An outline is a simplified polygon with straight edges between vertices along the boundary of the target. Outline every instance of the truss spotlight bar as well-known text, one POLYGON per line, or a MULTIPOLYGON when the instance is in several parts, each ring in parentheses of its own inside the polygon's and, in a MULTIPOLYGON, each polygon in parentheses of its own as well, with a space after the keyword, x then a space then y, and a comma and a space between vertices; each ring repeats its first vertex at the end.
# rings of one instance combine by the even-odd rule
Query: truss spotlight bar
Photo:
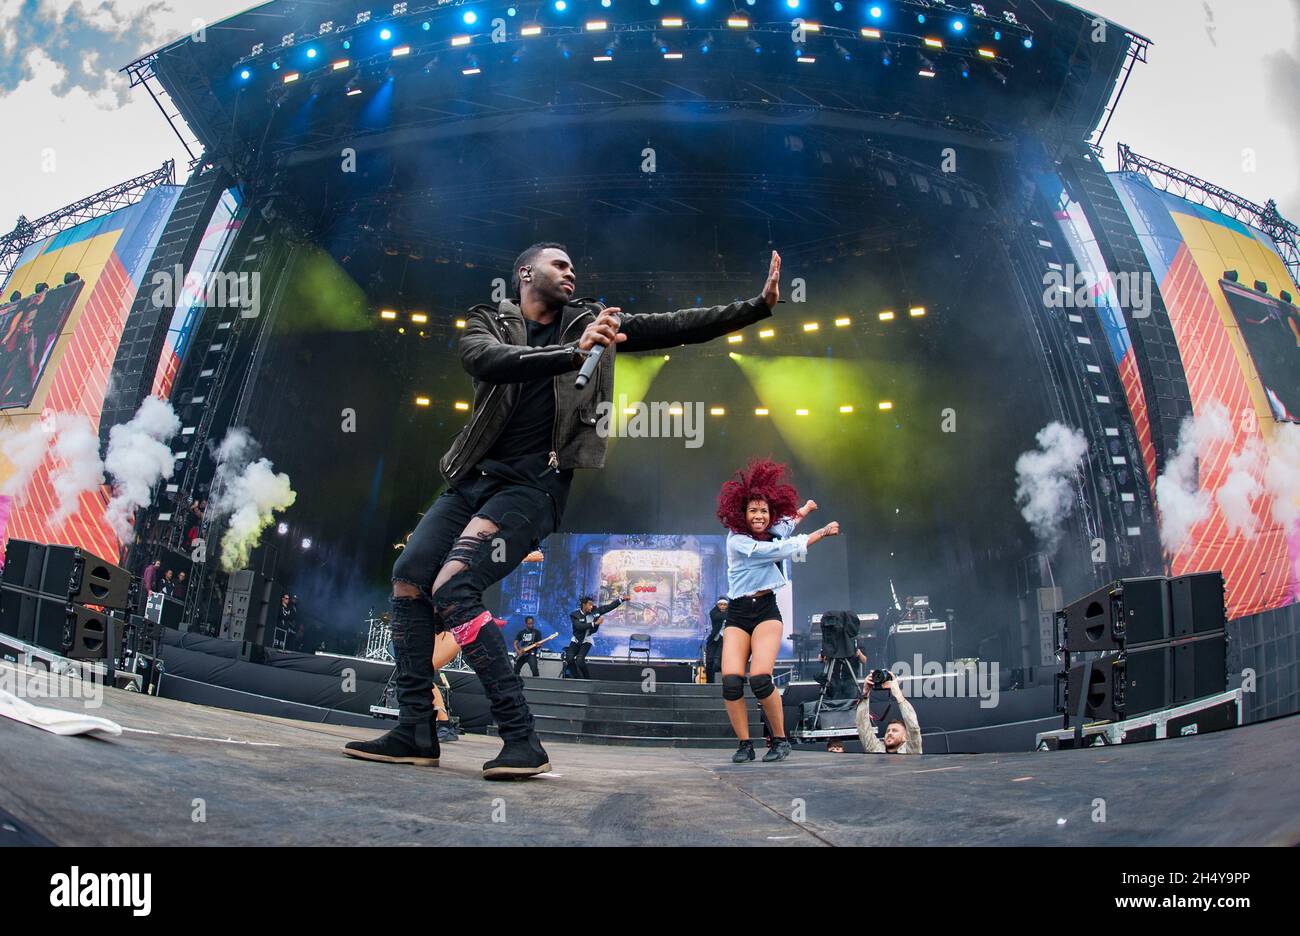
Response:
POLYGON ((587 31, 603 31, 607 29, 607 21, 601 20, 594 20, 586 23, 585 27, 587 31))
POLYGON ((333 63, 332 68, 333 71, 338 71, 347 68, 351 65, 350 60, 344 59, 333 63))
POLYGON ((864 27, 860 31, 863 38, 873 39, 877 39, 881 38, 881 32, 879 29, 864 27))
POLYGON ((661 26, 668 28, 681 27, 683 24, 683 19, 679 17, 666 17, 661 20, 661 26))
POLYGON ((454 47, 464 46, 469 44, 471 40, 470 35, 460 35, 458 36, 454 36, 451 40, 451 45, 454 47))
POLYGON ((402 57, 410 54, 412 48, 408 45, 402 45, 394 48, 391 53, 391 57, 395 58, 398 57, 402 57))
POLYGON ((923 41, 927 47, 938 49, 943 49, 944 46, 942 40, 932 37, 925 37, 923 41))
POLYGON ((534 24, 522 27, 520 31, 521 36, 526 37, 533 37, 541 34, 543 28, 539 25, 534 24))
POLYGON ((744 29, 749 27, 749 21, 747 18, 739 16, 732 16, 727 19, 728 28, 744 29))

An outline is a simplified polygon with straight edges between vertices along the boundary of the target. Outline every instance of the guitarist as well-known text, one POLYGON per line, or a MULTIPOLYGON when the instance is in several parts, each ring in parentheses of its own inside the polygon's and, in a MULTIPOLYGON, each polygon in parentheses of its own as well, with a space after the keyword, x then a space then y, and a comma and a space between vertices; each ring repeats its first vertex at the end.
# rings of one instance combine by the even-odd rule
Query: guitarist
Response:
POLYGON ((523 629, 514 636, 514 648, 516 655, 514 666, 514 671, 517 676, 524 666, 528 666, 533 677, 539 677, 539 672, 536 649, 542 641, 540 632, 535 625, 535 619, 531 616, 526 616, 523 629))

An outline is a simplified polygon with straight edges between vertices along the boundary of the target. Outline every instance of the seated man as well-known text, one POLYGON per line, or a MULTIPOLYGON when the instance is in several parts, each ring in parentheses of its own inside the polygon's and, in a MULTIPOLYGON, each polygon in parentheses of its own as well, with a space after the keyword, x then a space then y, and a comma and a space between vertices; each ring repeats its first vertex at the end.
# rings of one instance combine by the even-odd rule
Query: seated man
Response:
POLYGON ((891 674, 885 671, 885 678, 880 688, 888 689, 898 710, 898 717, 889 716, 883 741, 877 735, 871 720, 869 700, 871 688, 875 688, 871 674, 865 682, 863 700, 858 706, 856 712, 856 722, 859 738, 866 753, 922 754, 922 739, 916 714, 912 705, 904 696, 898 683, 891 674))

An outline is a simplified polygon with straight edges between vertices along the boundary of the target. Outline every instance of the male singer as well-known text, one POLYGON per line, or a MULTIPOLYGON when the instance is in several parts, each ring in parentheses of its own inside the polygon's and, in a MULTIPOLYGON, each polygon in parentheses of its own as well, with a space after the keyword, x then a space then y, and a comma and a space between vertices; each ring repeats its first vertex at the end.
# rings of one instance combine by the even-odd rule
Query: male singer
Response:
POLYGON ((575 468, 603 468, 607 438, 597 430, 597 407, 612 405, 616 352, 651 351, 712 340, 769 317, 779 298, 780 257, 774 250, 761 296, 727 305, 659 313, 624 314, 590 299, 576 299, 576 270, 563 245, 542 242, 528 247, 515 262, 512 279, 519 299, 472 307, 458 347, 462 365, 474 380, 472 416, 439 464, 448 486, 420 520, 394 566, 391 623, 398 662, 399 726, 373 742, 350 742, 343 752, 350 756, 387 762, 437 765, 439 755, 432 710, 432 657, 435 632, 448 631, 482 682, 504 746, 499 756, 483 764, 484 779, 532 776, 550 769, 498 622, 482 603, 482 591, 509 574, 560 522, 575 468), (594 372, 581 390, 574 379, 588 357, 596 357, 594 372))

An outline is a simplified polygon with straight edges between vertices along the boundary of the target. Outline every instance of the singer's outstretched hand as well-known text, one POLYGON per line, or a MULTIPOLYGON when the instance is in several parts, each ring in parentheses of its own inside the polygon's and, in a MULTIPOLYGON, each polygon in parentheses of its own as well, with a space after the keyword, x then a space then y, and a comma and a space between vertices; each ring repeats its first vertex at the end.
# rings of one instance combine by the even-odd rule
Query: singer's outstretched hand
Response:
POLYGON ((619 332, 619 325, 617 317, 621 312, 621 307, 610 307, 603 310, 593 323, 587 326, 580 338, 578 344, 579 349, 584 352, 590 352, 595 345, 607 346, 612 343, 621 343, 627 339, 627 335, 619 332))
POLYGON ((772 253, 768 276, 761 296, 769 307, 773 307, 778 303, 780 294, 779 288, 781 261, 780 255, 774 249, 772 253))

